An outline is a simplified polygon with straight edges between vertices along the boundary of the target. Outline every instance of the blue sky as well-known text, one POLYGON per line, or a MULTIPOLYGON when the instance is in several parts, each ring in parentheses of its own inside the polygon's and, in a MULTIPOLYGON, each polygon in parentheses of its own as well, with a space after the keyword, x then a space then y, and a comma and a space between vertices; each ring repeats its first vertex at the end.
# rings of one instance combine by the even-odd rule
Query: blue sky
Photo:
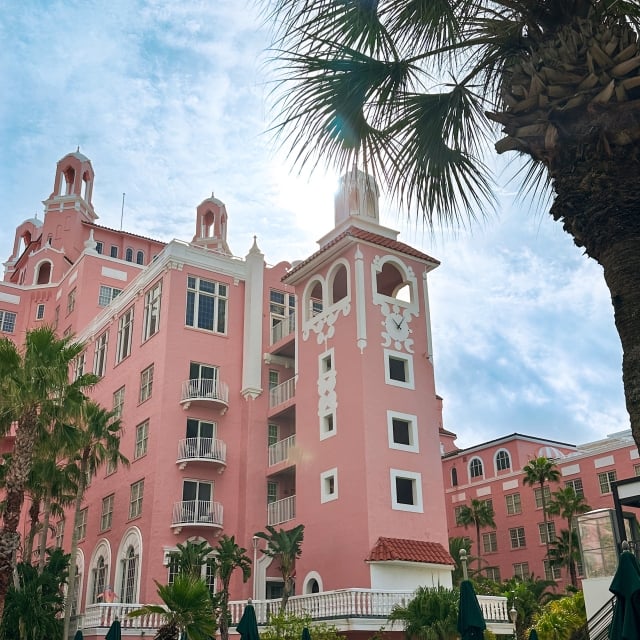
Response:
MULTIPOLYGON (((311 177, 292 175, 284 154, 277 151, 270 137, 268 38, 256 5, 239 0, 193 1, 152 0, 66 1, 26 0, 3 7, 0 66, 3 95, 0 105, 0 192, 3 204, 0 253, 10 254, 15 225, 42 212, 41 202, 52 190, 56 160, 79 146, 92 161, 96 175, 93 203, 103 225, 119 228, 123 191, 125 196, 124 228, 165 240, 193 237, 196 205, 212 192, 226 203, 229 214, 229 243, 235 255, 245 256, 255 236, 269 263, 304 258, 316 249, 315 241, 332 227, 335 175, 319 173, 311 177)), ((471 230, 430 235, 387 202, 382 205, 382 223, 401 230, 401 239, 442 260, 430 281, 437 391, 444 397, 444 426, 457 433, 460 447, 517 431, 572 443, 585 442, 628 427, 620 373, 621 351, 614 327, 610 300, 599 266, 587 259, 551 217, 514 200, 516 185, 499 176, 499 212, 471 230)))

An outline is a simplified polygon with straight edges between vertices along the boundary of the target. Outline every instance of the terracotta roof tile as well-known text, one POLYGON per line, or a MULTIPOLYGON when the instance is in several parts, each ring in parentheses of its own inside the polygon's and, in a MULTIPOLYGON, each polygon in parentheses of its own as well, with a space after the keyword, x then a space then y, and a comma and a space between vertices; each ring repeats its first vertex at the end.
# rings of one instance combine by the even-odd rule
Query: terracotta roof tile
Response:
POLYGON ((439 265, 440 261, 406 244, 390 238, 374 233, 366 231, 357 227, 351 226, 326 244, 308 258, 297 265, 287 273, 283 280, 287 280, 290 276, 303 268, 309 263, 347 237, 350 237, 368 242, 393 250, 403 253, 407 255, 439 265))
POLYGON ((440 543, 405 539, 380 537, 372 548, 367 561, 388 561, 395 560, 450 565, 455 565, 454 561, 450 554, 440 543))

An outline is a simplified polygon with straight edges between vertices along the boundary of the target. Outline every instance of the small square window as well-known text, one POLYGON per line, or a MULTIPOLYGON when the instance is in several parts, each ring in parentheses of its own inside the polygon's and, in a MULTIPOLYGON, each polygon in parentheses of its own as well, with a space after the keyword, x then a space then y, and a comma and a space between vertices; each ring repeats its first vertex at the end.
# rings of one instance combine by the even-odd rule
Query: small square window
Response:
POLYGON ((330 372, 334 371, 334 364, 333 360, 334 356, 334 350, 332 349, 320 355, 320 374, 321 376, 330 372))
POLYGON ((390 379, 401 382, 407 382, 407 361, 404 359, 394 357, 390 357, 388 363, 389 361, 389 375, 390 379))
POLYGON ((393 469, 390 470, 392 501, 392 509, 397 510, 409 511, 423 513, 422 485, 421 474, 413 472, 393 469))
POLYGON ((110 248, 110 257, 114 258, 118 258, 118 246, 112 245, 110 248))
POLYGON ((419 452, 418 441, 417 416, 393 411, 387 411, 388 437, 389 447, 395 449, 414 452, 419 452))
POLYGON ((332 469, 321 473, 321 503, 332 501, 338 499, 337 467, 332 469))
POLYGON ((97 241, 96 244, 96 252, 99 254, 103 254, 104 247, 103 242, 99 241, 97 241))
POLYGON ((412 356, 397 352, 384 349, 385 363, 385 382, 390 385, 413 389, 414 387, 413 365, 412 356))
POLYGON ((331 412, 333 413, 328 413, 321 417, 320 424, 320 439, 323 439, 332 436, 336 435, 336 425, 335 412, 331 412))

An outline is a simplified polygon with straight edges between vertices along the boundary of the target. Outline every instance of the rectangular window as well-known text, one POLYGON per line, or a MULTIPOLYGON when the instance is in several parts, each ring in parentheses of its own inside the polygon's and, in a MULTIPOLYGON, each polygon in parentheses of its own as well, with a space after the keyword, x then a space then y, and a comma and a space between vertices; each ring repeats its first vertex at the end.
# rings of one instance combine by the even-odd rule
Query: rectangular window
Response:
POLYGON ((123 290, 107 286, 101 285, 99 291, 99 297, 98 304, 102 307, 106 306, 112 302, 123 290))
POLYGON ((67 299, 67 315, 69 314, 74 310, 75 306, 76 293, 76 289, 74 288, 73 290, 69 292, 67 299))
POLYGON ((497 532, 482 533, 482 538, 483 552, 488 553, 497 552, 497 532))
POLYGON ((137 459, 143 456, 147 453, 148 440, 149 424, 149 419, 140 424, 136 426, 136 438, 134 455, 134 459, 137 459))
POLYGON ((598 478, 600 489, 600 493, 603 495, 611 493, 612 489, 611 484, 616 481, 617 477, 616 471, 606 471, 608 472, 599 473, 598 478))
POLYGON ((501 582, 500 571, 499 567, 492 566, 494 567, 487 567, 484 571, 487 579, 494 582, 501 582))
POLYGON ((507 514, 510 515, 520 514, 522 510, 521 505, 521 498, 519 493, 513 493, 505 496, 507 514))
MULTIPOLYGON (((534 494, 535 498, 536 508, 541 509, 543 506, 542 496, 542 492, 540 488, 534 488, 534 494)), ((548 506, 551 496, 551 490, 549 486, 544 486, 544 494, 545 502, 548 506)))
POLYGON ((268 446, 275 444, 279 441, 279 429, 278 425, 272 424, 268 424, 268 446))
POLYGON ((385 382, 391 385, 414 389, 413 363, 411 357, 401 353, 384 349, 385 365, 385 382))
POLYGON ((73 378, 74 382, 84 374, 85 362, 85 353, 83 352, 76 357, 73 362, 73 378))
POLYGON ((522 548, 526 546, 525 530, 523 526, 509 529, 510 540, 512 549, 522 548))
POLYGON ((219 282, 205 280, 194 276, 189 276, 187 282, 187 296, 185 325, 219 333, 226 333, 228 290, 227 285, 219 282))
POLYGON ((140 379, 140 383, 139 404, 145 401, 151 397, 153 389, 154 365, 152 364, 141 372, 140 379))
POLYGON ((95 374, 101 377, 105 375, 107 362, 106 356, 107 358, 108 331, 106 331, 97 338, 96 343, 94 357, 94 365, 93 370, 95 374))
POLYGON ((392 498, 392 509, 423 513, 422 489, 421 474, 409 471, 390 469, 391 488, 392 498))
POLYGON ((114 258, 118 258, 118 246, 112 245, 111 244, 110 251, 110 257, 114 258))
POLYGON ((321 416, 320 421, 320 440, 324 439, 328 437, 336 435, 336 419, 335 414, 336 413, 332 412, 325 415, 321 416))
POLYGON ((143 340, 146 340, 155 334, 159 329, 162 285, 162 280, 155 285, 145 294, 145 304, 143 326, 143 340))
POLYGON ((276 502, 278 498, 278 482, 267 482, 267 504, 270 504, 276 502))
POLYGON ((276 370, 269 370, 269 390, 273 389, 279 385, 279 372, 276 370))
POLYGON ((123 411, 124 402, 125 398, 125 386, 122 386, 114 392, 113 397, 113 410, 115 418, 121 418, 123 411))
POLYGON ((389 448, 414 452, 419 452, 418 440, 417 416, 393 411, 387 411, 388 438, 389 448))
POLYGON ((555 524, 554 522, 548 522, 546 523, 539 523, 538 525, 540 541, 541 544, 553 543, 556 539, 555 524))
POLYGON ((44 318, 45 312, 45 305, 43 304, 39 304, 37 305, 36 314, 36 320, 41 320, 44 318))
POLYGON ((321 503, 324 503, 338 499, 337 468, 333 468, 320 474, 321 492, 321 503))
POLYGON ((76 529, 78 540, 83 540, 86 536, 86 527, 87 523, 88 507, 81 510, 78 515, 78 523, 76 529))
POLYGON ((129 519, 135 518, 141 515, 143 498, 144 484, 144 480, 141 480, 131 485, 129 515, 129 519))
POLYGON ((100 530, 101 532, 111 528, 112 524, 112 520, 114 505, 114 493, 102 499, 102 506, 100 526, 100 530))
POLYGON ((111 460, 112 459, 107 459, 105 467, 105 475, 108 476, 114 473, 117 469, 116 463, 111 460))
POLYGON ((565 487, 569 487, 573 488, 574 492, 575 492, 576 496, 584 497, 583 483, 581 478, 574 479, 565 481, 565 487))
POLYGON ((461 526, 460 517, 465 507, 465 505, 459 505, 454 508, 454 519, 457 526, 461 526))
POLYGON ((103 254, 104 249, 104 245, 103 242, 99 241, 97 241, 96 244, 96 252, 99 254, 103 254))
POLYGON ((561 577, 561 569, 558 565, 553 564, 548 560, 543 560, 544 568, 545 580, 559 580, 561 577))
POLYGON ((16 313, 0 310, 0 331, 7 333, 13 333, 15 329, 16 317, 16 313))
POLYGON ((327 374, 331 372, 334 368, 333 361, 333 348, 325 355, 321 356, 320 363, 320 371, 321 375, 327 374))
POLYGON ((514 563, 513 565, 514 573, 514 577, 524 581, 530 578, 529 566, 528 562, 523 562, 521 563, 514 563))
POLYGON ((132 307, 122 315, 119 320, 118 329, 116 364, 117 364, 130 355, 131 351, 134 311, 134 307, 132 307))

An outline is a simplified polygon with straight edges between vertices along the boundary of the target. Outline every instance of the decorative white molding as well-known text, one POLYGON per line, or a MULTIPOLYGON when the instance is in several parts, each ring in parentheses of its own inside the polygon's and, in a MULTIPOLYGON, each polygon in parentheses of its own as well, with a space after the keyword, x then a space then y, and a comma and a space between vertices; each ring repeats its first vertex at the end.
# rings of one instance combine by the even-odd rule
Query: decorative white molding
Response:
POLYGON ((355 286, 356 308, 356 331, 357 345, 362 354, 367 345, 366 313, 367 309, 366 300, 366 289, 364 273, 364 257, 358 245, 355 254, 355 286))

